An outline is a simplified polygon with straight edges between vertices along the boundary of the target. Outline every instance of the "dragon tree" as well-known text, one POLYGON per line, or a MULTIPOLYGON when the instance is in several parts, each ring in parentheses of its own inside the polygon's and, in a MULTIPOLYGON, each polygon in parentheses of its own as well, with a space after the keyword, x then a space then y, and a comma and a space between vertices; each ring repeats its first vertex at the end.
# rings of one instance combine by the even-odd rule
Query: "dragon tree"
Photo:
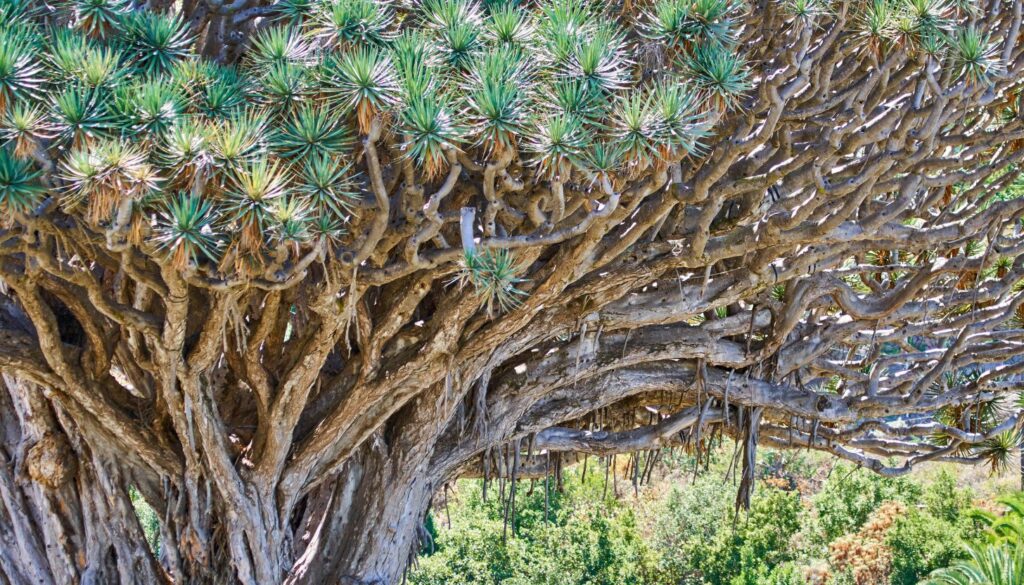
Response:
POLYGON ((820 450, 882 474, 898 475, 927 460, 1006 465, 1019 443, 1024 337, 1024 50, 1021 0, 0 0, 0 584, 127 583, 397 583, 421 544, 432 499, 446 483, 465 475, 510 481, 552 474, 578 461, 679 447, 702 454, 726 439, 736 442, 739 506, 750 500, 757 447, 820 450), (149 550, 131 504, 141 496, 160 517, 159 546, 149 550))

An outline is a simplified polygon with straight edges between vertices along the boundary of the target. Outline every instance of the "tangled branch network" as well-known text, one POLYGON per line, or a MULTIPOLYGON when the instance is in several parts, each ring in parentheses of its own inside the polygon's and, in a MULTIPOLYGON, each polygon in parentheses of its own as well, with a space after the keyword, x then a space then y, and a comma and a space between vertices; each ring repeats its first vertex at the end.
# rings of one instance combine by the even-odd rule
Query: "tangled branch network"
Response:
MULTIPOLYGON (((382 486, 419 478, 425 494, 460 474, 523 477, 553 454, 564 460, 681 445, 701 451, 726 436, 743 446, 741 501, 748 499, 756 445, 822 450, 888 475, 927 460, 1004 463, 1018 443, 1024 318, 1024 223, 1021 2, 1017 0, 659 0, 612 3, 586 1, 332 0, 133 2, 128 0, 0 1, 0 272, 4 285, 0 369, 41 389, 95 448, 119 453, 144 493, 188 486, 205 477, 228 503, 258 502, 240 528, 253 549, 296 547, 265 565, 233 541, 230 555, 237 574, 280 575, 306 545, 289 537, 305 499, 374 452, 395 462, 382 486)), ((409 492, 379 495, 384 510, 409 492)))

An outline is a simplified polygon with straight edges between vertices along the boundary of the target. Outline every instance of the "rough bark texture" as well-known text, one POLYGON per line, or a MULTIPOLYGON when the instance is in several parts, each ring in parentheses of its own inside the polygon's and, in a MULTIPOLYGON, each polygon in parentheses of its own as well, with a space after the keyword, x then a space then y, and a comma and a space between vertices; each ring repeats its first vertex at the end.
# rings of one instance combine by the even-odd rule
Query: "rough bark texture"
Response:
POLYGON ((3 391, 0 395, 0 426, 4 434, 0 446, 5 462, 0 468, 0 537, 3 543, 0 559, 0 572, 9 583, 58 584, 62 583, 161 582, 166 575, 150 553, 127 492, 130 479, 124 474, 128 471, 109 457, 94 452, 82 438, 76 424, 63 413, 55 412, 50 402, 38 386, 5 375, 3 391))
MULTIPOLYGON (((6 201, 0 243, 0 372, 0 583, 397 583, 419 546, 425 517, 435 492, 457 476, 536 477, 590 454, 636 453, 673 445, 703 451, 727 435, 742 443, 740 505, 749 500, 757 445, 819 449, 884 474, 901 474, 922 461, 1003 462, 1015 446, 1019 412, 1014 402, 1023 340, 1024 199, 1001 195, 1022 173, 1024 130, 1019 93, 1024 66, 1020 0, 941 5, 943 19, 987 33, 983 76, 949 54, 929 54, 911 35, 882 42, 864 32, 866 3, 840 0, 806 14, 774 1, 734 6, 730 22, 749 62, 750 90, 727 97, 705 83, 697 111, 704 148, 625 152, 615 169, 601 168, 586 151, 541 163, 538 149, 505 150, 467 138, 425 167, 403 154, 403 129, 391 110, 345 112, 358 144, 345 156, 360 172, 347 236, 268 245, 256 251, 258 268, 240 268, 247 226, 223 220, 225 261, 176 255, 150 237, 162 220, 126 197, 100 218, 64 204, 75 178, 65 169, 61 142, 41 140, 31 155, 49 189, 46 200, 27 214, 6 201), (497 282, 516 301, 502 304, 469 264, 511 253, 518 282, 497 282), (128 498, 133 486, 161 517, 160 556, 148 551, 128 498)), ((281 6, 252 0, 139 3, 132 10, 181 10, 203 58, 246 66, 247 42, 281 6)), ((669 48, 640 34, 650 6, 643 11, 608 5, 600 18, 622 25, 631 58, 621 83, 637 88, 690 46, 669 48)), ((189 175, 161 167, 166 183, 220 202, 227 179, 216 169, 189 175)), ((392 28, 420 21, 403 3, 392 28)), ((545 112, 545 85, 522 107, 545 112)), ((633 136, 611 117, 612 143, 633 136)), ((159 142, 140 138, 145 149, 161 153, 159 142)))

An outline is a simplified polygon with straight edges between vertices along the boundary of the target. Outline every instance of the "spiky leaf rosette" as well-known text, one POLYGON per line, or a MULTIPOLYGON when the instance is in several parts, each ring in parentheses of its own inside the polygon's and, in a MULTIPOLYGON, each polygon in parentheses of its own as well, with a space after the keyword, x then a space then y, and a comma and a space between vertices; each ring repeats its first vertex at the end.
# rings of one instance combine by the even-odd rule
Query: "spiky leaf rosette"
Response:
POLYGON ((42 146, 43 142, 54 137, 53 128, 49 119, 40 107, 21 102, 9 109, 0 124, 0 137, 5 145, 10 144, 13 148, 14 156, 21 158, 28 158, 42 146))
POLYGON ((16 158, 6 149, 0 149, 0 210, 7 214, 24 214, 30 212, 47 191, 40 181, 42 172, 32 168, 28 162, 16 158))
POLYGON ((175 85, 162 79, 154 79, 123 86, 114 92, 111 108, 120 119, 116 121, 116 125, 124 128, 139 138, 150 140, 155 140, 177 125, 186 108, 185 97, 175 85))
POLYGON ((317 37, 330 48, 345 48, 358 45, 383 45, 391 36, 394 14, 389 3, 370 0, 334 0, 320 4, 317 21, 313 30, 317 37))
POLYGON ((987 84, 991 82, 992 76, 1000 72, 1003 65, 997 54, 997 49, 988 36, 981 33, 974 27, 966 27, 952 33, 949 43, 953 61, 959 73, 970 83, 987 84))
POLYGON ((17 28, 0 28, 0 113, 4 112, 10 104, 39 97, 44 81, 42 64, 33 44, 29 31, 17 28))
POLYGON ((373 119, 381 112, 396 104, 397 84, 395 78, 394 67, 389 57, 383 52, 374 48, 359 48, 350 53, 331 59, 324 64, 324 81, 328 94, 337 97, 335 105, 349 111, 355 112, 360 133, 365 134, 369 132, 373 119))
POLYGON ((115 120, 110 111, 113 100, 112 95, 100 89, 93 89, 82 86, 73 85, 53 96, 53 112, 54 126, 58 132, 57 139, 64 144, 70 143, 77 146, 108 134, 114 129, 115 120))
POLYGON ((214 207, 210 201, 204 201, 200 196, 182 193, 172 197, 159 217, 153 240, 159 249, 165 253, 176 268, 183 269, 190 264, 196 264, 202 256, 213 260, 219 257, 219 242, 214 228, 218 219, 214 214, 214 207))
POLYGON ((278 133, 271 141, 272 148, 285 158, 299 160, 316 155, 341 155, 347 153, 353 142, 347 127, 343 125, 341 119, 331 114, 330 108, 322 105, 301 108, 281 127, 278 133))
POLYGON ((358 197, 358 189, 351 176, 351 165, 343 163, 339 158, 328 156, 318 156, 314 155, 304 161, 297 177, 296 191, 308 200, 313 214, 317 217, 328 218, 332 221, 343 222, 352 211, 352 206, 358 197))
POLYGON ((274 66, 289 63, 304 63, 310 56, 310 45, 299 29, 282 27, 273 27, 259 32, 253 40, 253 45, 247 55, 247 62, 258 72, 262 72, 274 66))
POLYGON ((269 114, 284 115, 294 111, 299 105, 305 103, 311 91, 311 72, 303 66, 291 63, 283 63, 271 66, 260 77, 257 82, 257 93, 261 105, 267 108, 269 114))
POLYGON ((519 275, 523 268, 508 250, 467 251, 463 259, 458 280, 461 286, 471 285, 489 314, 493 314, 497 311, 507 311, 519 306, 526 294, 517 287, 525 281, 519 275))
POLYGON ((236 226, 242 232, 238 241, 241 250, 250 254, 258 252, 264 244, 271 224, 272 212, 278 198, 284 196, 285 188, 283 172, 277 164, 270 162, 265 158, 260 158, 235 168, 230 175, 230 185, 225 195, 227 203, 225 209, 228 214, 227 221, 236 226))
POLYGON ((191 114, 200 114, 206 118, 215 119, 230 118, 243 110, 251 96, 251 80, 239 74, 236 68, 222 66, 204 61, 188 60, 177 63, 170 76, 171 81, 186 98, 186 111, 191 114))
POLYGON ((135 60, 135 66, 150 75, 168 72, 176 63, 189 57, 191 45, 191 40, 187 25, 180 17, 146 12, 135 12, 124 22, 124 33, 129 49, 135 60))
POLYGON ((222 171, 228 173, 236 170, 259 154, 266 138, 265 133, 268 123, 256 112, 251 110, 245 113, 220 122, 212 126, 208 136, 211 152, 218 168, 222 171))
POLYGON ((564 180, 571 176, 573 167, 588 148, 587 136, 580 118, 571 114, 558 114, 538 120, 530 141, 526 146, 533 155, 539 175, 564 180))
POLYGON ((105 140, 88 144, 84 144, 74 149, 63 165, 62 177, 66 185, 64 207, 70 209, 84 207, 87 220, 95 226, 110 221, 121 205, 139 199, 157 187, 158 180, 141 150, 122 140, 105 140))
POLYGON ((513 3, 503 3, 491 8, 485 23, 487 33, 492 40, 504 45, 514 45, 523 46, 533 38, 535 31, 535 26, 529 12, 513 3))
POLYGON ((88 36, 102 39, 113 35, 121 27, 124 17, 130 13, 130 4, 128 0, 69 0, 68 8, 72 14, 76 28, 88 36))
POLYGON ((436 177, 447 165, 447 152, 457 148, 457 143, 461 141, 461 129, 456 126, 450 113, 451 107, 443 97, 436 95, 427 95, 413 99, 402 113, 398 130, 409 137, 402 147, 408 157, 412 158, 424 171, 428 178, 436 177))
POLYGON ((169 180, 176 185, 187 185, 200 178, 213 169, 214 159, 210 136, 213 131, 211 127, 201 121, 193 119, 184 121, 166 132, 160 145, 154 154, 156 159, 164 168, 169 170, 169 180))
POLYGON ((613 123, 615 131, 612 139, 620 145, 627 163, 639 171, 645 170, 657 156, 654 139, 658 129, 652 110, 651 97, 647 92, 635 91, 620 99, 613 110, 613 123))
POLYGON ((685 65, 689 70, 697 87, 706 92, 715 106, 723 109, 734 106, 750 86, 745 64, 741 58, 728 49, 717 44, 701 44, 696 46, 692 52, 685 60, 685 65))

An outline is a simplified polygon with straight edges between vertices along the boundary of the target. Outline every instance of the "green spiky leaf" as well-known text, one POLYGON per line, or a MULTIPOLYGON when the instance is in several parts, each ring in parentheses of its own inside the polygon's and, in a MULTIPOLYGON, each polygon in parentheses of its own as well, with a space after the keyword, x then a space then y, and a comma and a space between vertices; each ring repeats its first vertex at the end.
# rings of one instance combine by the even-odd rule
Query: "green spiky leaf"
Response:
POLYGON ((160 214, 154 232, 154 241, 158 249, 181 267, 188 263, 197 264, 201 258, 218 259, 220 250, 220 242, 213 227, 218 220, 213 204, 197 195, 182 193, 172 197, 160 214))
POLYGON ((319 106, 308 106, 299 110, 284 123, 271 141, 272 148, 282 156, 293 159, 300 159, 315 155, 328 156, 334 154, 340 154, 348 150, 353 145, 353 139, 348 130, 339 118, 333 115, 327 107, 319 106))
POLYGON ((40 180, 42 172, 33 168, 28 161, 16 159, 7 149, 0 149, 0 210, 8 214, 23 214, 30 213, 44 196, 47 190, 40 180))

